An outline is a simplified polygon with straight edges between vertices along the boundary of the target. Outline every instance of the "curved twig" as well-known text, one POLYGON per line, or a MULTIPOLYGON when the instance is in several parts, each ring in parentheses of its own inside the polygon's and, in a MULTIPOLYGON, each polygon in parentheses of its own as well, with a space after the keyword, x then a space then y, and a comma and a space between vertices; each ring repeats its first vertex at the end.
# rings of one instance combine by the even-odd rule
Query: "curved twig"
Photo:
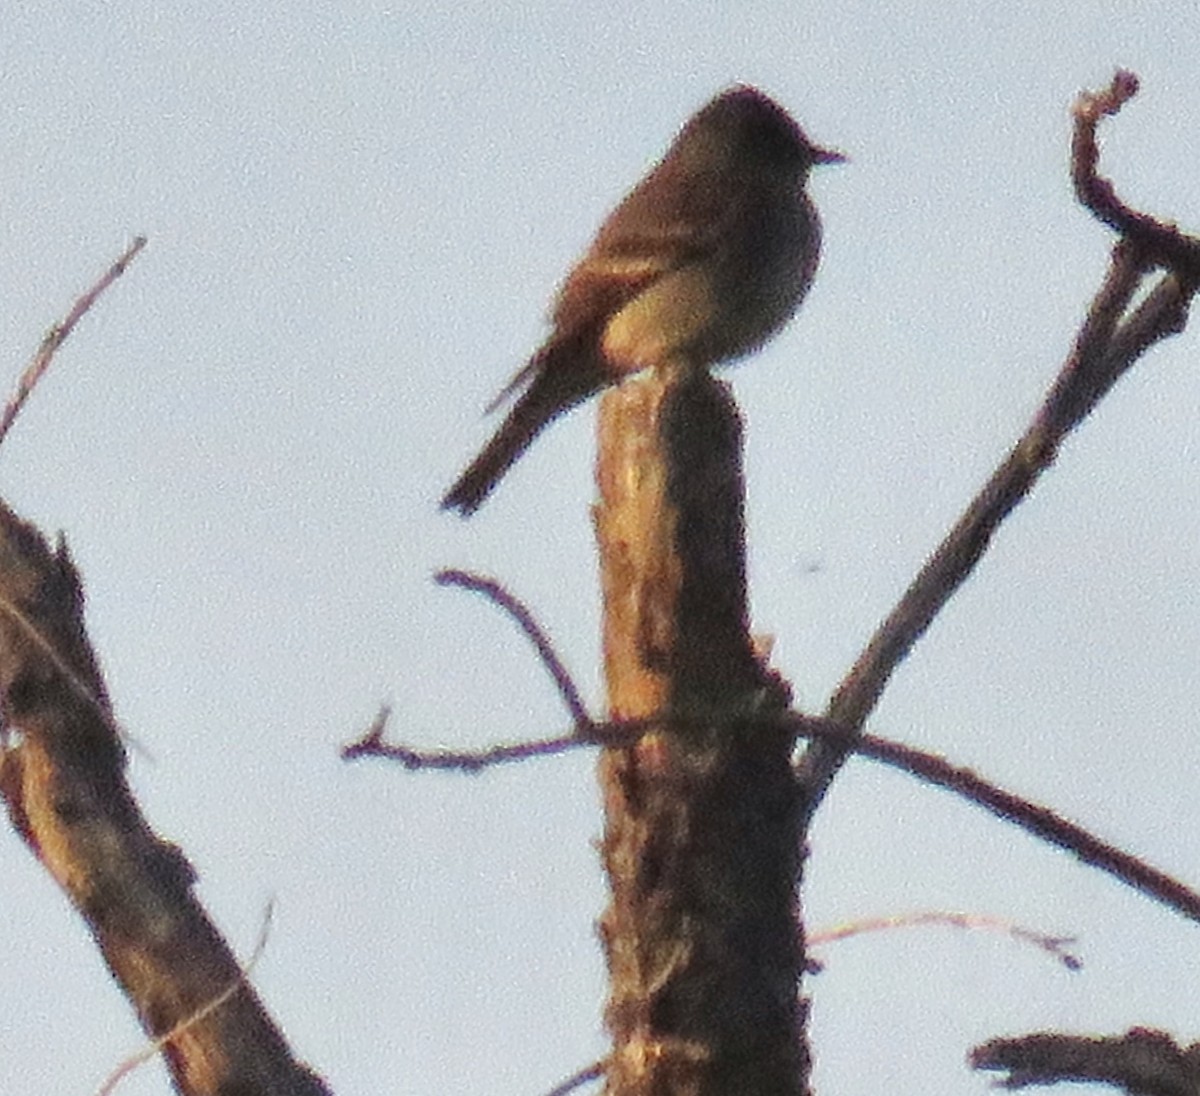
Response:
POLYGON ((1070 971, 1082 970, 1083 961, 1066 947, 1075 942, 1074 938, 1050 935, 1025 927, 1011 920, 988 915, 960 913, 949 911, 926 910, 875 918, 866 918, 829 929, 806 933, 806 944, 809 948, 839 941, 864 933, 927 925, 947 925, 958 928, 1002 933, 1018 940, 1030 943, 1052 956, 1070 971))
POLYGON ((582 698, 569 673, 555 651, 549 638, 534 618, 530 610, 495 579, 458 569, 443 569, 435 574, 434 580, 438 585, 459 587, 485 596, 509 615, 534 646, 543 664, 551 676, 575 724, 580 727, 587 727, 592 722, 582 698))
POLYGON ((1099 149, 1096 140, 1096 128, 1101 118, 1114 115, 1137 94, 1139 83, 1137 75, 1129 70, 1117 70, 1110 85, 1100 92, 1082 92, 1073 107, 1074 125, 1071 161, 1072 181, 1077 199, 1102 222, 1143 248, 1154 261, 1179 273, 1188 273, 1192 282, 1200 280, 1200 240, 1183 233, 1175 226, 1133 209, 1119 199, 1111 181, 1098 174, 1099 149))

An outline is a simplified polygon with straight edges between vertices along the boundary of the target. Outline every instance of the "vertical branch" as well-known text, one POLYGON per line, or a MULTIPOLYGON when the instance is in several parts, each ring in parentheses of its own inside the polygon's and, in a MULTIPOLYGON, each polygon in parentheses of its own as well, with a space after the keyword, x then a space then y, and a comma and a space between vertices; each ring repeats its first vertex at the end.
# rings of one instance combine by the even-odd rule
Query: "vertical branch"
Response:
POLYGON ((800 1096, 808 1091, 808 1058, 798 986, 802 957, 796 893, 801 864, 796 786, 790 763, 795 738, 761 717, 787 710, 788 690, 757 663, 747 626, 740 423, 726 388, 706 375, 680 369, 633 379, 604 397, 600 414, 599 503, 595 515, 604 602, 604 654, 611 717, 624 719, 661 718, 661 725, 630 748, 606 748, 599 764, 606 814, 603 856, 613 895, 600 924, 612 983, 606 1019, 615 1043, 606 1074, 609 1095, 800 1096))

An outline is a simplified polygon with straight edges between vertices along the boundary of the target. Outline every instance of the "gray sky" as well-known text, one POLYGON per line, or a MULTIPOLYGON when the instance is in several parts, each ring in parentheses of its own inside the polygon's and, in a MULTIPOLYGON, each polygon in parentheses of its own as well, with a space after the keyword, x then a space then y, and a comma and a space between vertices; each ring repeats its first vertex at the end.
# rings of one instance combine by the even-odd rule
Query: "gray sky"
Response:
MULTIPOLYGON (((478 745, 565 730, 566 714, 512 626, 486 605, 428 582, 447 564, 493 572, 535 608, 592 701, 599 705, 598 600, 589 523, 592 410, 554 426, 470 524, 437 512, 435 500, 491 428, 479 412, 537 342, 554 287, 609 208, 663 150, 686 116, 731 81, 755 82, 790 108, 814 139, 852 156, 814 181, 827 241, 819 279, 799 318, 765 353, 729 374, 746 416, 754 618, 803 705, 818 709, 921 562, 1023 426, 1059 365, 1104 268, 1110 236, 1073 204, 1066 169, 1071 99, 1126 64, 1142 75, 1143 93, 1105 129, 1104 167, 1135 204, 1196 227, 1200 11, 1194 3, 783 3, 468 3, 205 5, 186 15, 157 4, 8 5, 0 47, 0 359, 14 378, 46 329, 138 232, 150 246, 70 341, 0 454, 3 497, 47 532, 65 530, 88 587, 88 620, 122 722, 153 757, 134 756, 130 776, 151 822, 197 865, 202 899, 237 949, 250 951, 268 897, 278 900, 273 936, 254 980, 295 1047, 342 1095, 477 1092, 534 1096, 602 1053, 603 969, 592 927, 606 897, 592 842, 601 827, 591 756, 580 754, 465 779, 341 764, 336 751, 390 699, 396 737, 430 745, 478 745)), ((1196 334, 1155 349, 1085 426, 896 679, 872 725, 877 732, 932 749, 1053 806, 1197 885, 1195 653, 1200 647, 1196 334)), ((830 946, 812 992, 818 1087, 829 1094, 986 1092, 962 1058, 982 1038, 1051 1026, 1116 1033, 1137 1022, 1197 1035, 1198 929, 946 795, 859 761, 844 772, 816 825, 805 903, 813 927, 926 907, 988 914, 1080 938, 1082 974, 1000 937, 924 928, 830 946)), ((79 921, 15 835, 0 837, 6 977, 0 981, 0 1092, 87 1093, 143 1040, 79 921)), ((157 1064, 124 1082, 124 1096, 166 1092, 157 1064)))

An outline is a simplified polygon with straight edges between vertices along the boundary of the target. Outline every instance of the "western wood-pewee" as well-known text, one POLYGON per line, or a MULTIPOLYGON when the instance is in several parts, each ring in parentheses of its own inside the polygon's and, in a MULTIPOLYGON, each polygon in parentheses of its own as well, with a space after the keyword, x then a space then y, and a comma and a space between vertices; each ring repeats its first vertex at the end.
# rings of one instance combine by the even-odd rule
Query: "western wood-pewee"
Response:
POLYGON ((787 323, 806 294, 818 264, 821 225, 804 187, 813 165, 842 161, 843 155, 813 145, 784 109, 752 86, 738 86, 717 96, 688 121, 663 158, 605 220, 589 249, 561 286, 552 313, 551 335, 490 406, 490 411, 514 396, 516 400, 495 435, 445 495, 441 507, 469 515, 479 507, 507 470, 549 422, 592 394, 630 374, 673 361, 699 369, 737 358, 760 347, 787 323))

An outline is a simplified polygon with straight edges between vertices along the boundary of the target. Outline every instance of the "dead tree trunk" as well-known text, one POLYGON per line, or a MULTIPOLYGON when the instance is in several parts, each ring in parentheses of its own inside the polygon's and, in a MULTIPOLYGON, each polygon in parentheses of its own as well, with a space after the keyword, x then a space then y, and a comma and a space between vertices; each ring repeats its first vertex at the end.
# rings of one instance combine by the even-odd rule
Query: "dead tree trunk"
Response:
POLYGON ((797 784, 791 767, 794 737, 769 717, 787 710, 789 691, 757 658, 747 624, 740 421, 727 388, 706 374, 682 369, 630 381, 605 396, 600 414, 599 503, 595 513, 604 603, 604 655, 611 718, 656 720, 634 747, 605 749, 599 765, 607 816, 603 852, 613 898, 600 923, 612 984, 606 1019, 615 1041, 606 1076, 609 1095, 798 1096, 808 1092, 808 1055, 798 983, 804 957, 796 894, 801 862, 797 784))

